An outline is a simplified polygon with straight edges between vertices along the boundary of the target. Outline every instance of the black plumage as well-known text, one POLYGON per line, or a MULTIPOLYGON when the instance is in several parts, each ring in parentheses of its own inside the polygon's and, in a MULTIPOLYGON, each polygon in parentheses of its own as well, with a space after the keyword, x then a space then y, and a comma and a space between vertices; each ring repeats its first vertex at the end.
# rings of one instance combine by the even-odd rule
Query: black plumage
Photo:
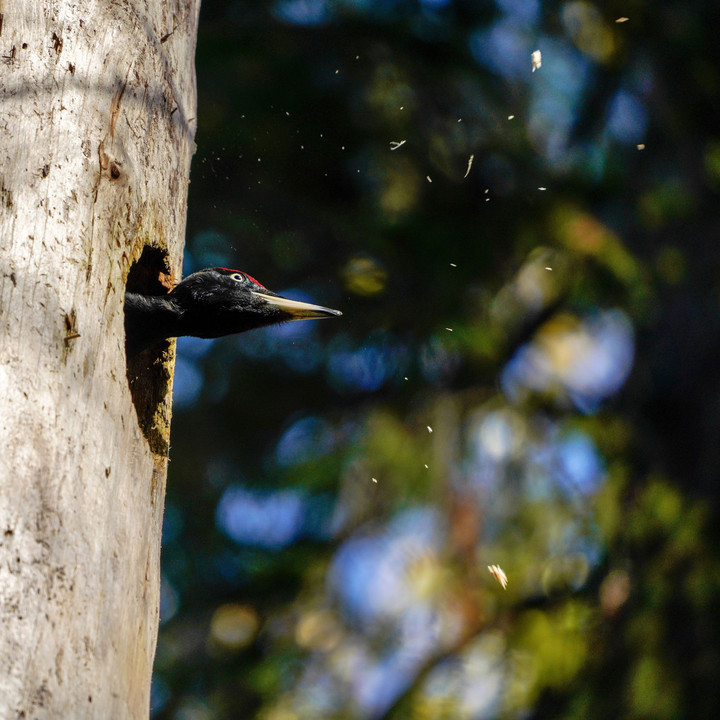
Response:
POLYGON ((327 318, 342 315, 340 311, 284 298, 267 289, 246 273, 226 268, 209 268, 192 274, 182 281, 167 295, 151 296, 128 292, 125 297, 126 354, 130 357, 164 339, 183 336, 214 338, 292 320, 327 318))

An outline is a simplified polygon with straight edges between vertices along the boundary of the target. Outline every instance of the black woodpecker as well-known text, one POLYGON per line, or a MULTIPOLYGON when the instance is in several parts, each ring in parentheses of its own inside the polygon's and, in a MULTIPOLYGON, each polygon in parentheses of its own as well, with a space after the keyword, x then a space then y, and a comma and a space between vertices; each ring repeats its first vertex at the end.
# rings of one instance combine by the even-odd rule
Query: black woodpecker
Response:
POLYGON ((329 318, 342 315, 339 311, 312 304, 286 299, 269 290, 244 272, 225 268, 208 268, 192 274, 183 280, 167 295, 149 296, 127 292, 125 298, 126 355, 130 357, 164 339, 183 336, 214 338, 293 320, 329 318))

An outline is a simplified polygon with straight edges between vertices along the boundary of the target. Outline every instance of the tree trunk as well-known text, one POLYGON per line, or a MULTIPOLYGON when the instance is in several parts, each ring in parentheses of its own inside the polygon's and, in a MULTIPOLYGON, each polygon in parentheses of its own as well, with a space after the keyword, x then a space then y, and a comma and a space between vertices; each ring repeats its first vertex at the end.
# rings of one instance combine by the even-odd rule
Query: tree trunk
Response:
POLYGON ((158 621, 160 536, 166 473, 172 349, 143 357, 126 373, 122 303, 128 274, 137 288, 159 292, 161 280, 179 274, 185 224, 187 185, 194 135, 196 102, 193 60, 199 0, 0 0, 0 403, 0 718, 147 718, 158 621))

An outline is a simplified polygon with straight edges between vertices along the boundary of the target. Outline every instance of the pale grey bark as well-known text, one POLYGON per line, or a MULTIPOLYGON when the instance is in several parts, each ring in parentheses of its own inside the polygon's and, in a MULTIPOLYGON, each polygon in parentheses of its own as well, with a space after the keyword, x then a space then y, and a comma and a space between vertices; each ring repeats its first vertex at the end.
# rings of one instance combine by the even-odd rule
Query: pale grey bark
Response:
POLYGON ((169 275, 179 272, 185 224, 187 183, 194 136, 196 99, 193 60, 199 0, 0 0, 0 551, 0 718, 134 719, 148 717, 150 679, 158 625, 160 536, 165 484, 168 405, 172 357, 168 354, 148 391, 161 401, 141 414, 141 428, 126 377, 122 307, 126 276, 146 244, 166 252, 169 275))

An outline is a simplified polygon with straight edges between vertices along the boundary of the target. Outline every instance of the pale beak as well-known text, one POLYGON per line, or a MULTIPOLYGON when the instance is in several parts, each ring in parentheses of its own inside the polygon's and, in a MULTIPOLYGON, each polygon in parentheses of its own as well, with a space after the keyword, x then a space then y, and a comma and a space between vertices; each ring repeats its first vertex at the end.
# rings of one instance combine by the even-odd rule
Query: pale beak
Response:
POLYGON ((290 316, 288 320, 319 319, 333 317, 343 315, 340 311, 313 304, 292 300, 285 298, 253 291, 253 294, 290 316))

